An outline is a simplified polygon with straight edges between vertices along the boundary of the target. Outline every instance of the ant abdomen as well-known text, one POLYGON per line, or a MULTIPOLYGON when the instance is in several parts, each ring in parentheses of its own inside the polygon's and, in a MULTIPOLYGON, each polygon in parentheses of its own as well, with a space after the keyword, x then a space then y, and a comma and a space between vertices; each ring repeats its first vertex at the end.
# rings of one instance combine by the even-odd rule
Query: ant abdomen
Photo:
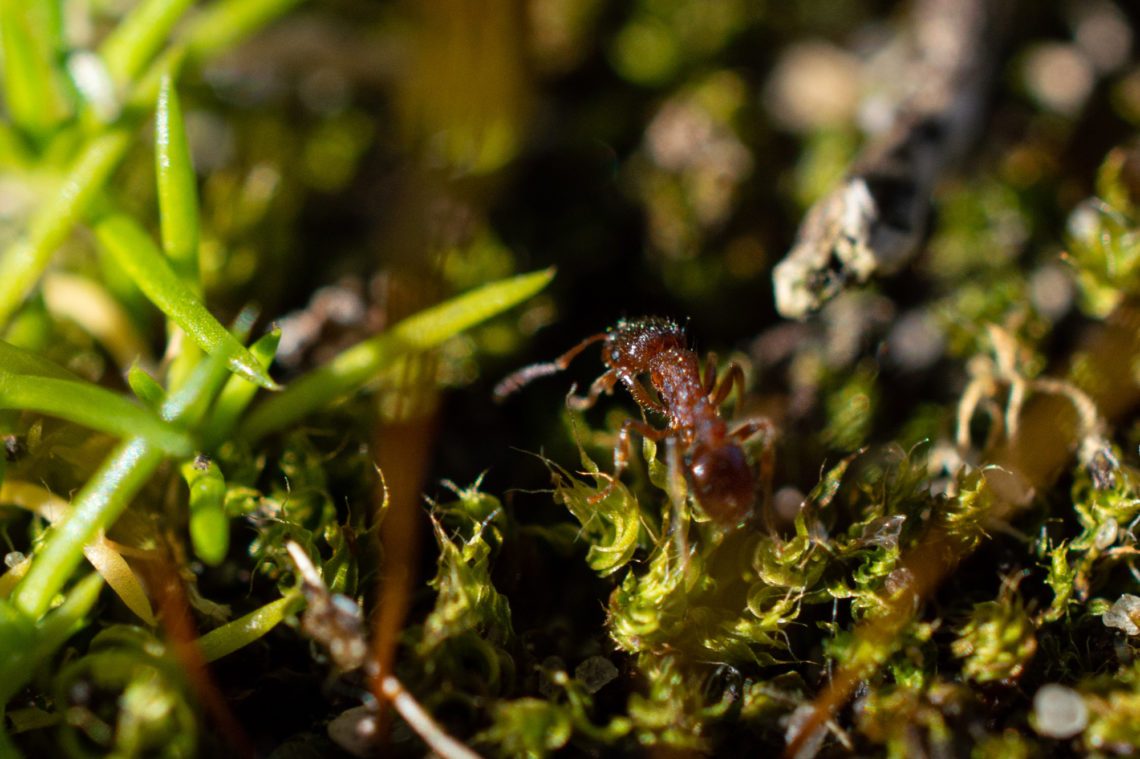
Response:
POLYGON ((694 496, 703 510, 715 521, 722 524, 742 524, 751 518, 755 494, 755 489, 752 469, 741 447, 735 443, 708 447, 697 447, 692 456, 689 466, 694 496))

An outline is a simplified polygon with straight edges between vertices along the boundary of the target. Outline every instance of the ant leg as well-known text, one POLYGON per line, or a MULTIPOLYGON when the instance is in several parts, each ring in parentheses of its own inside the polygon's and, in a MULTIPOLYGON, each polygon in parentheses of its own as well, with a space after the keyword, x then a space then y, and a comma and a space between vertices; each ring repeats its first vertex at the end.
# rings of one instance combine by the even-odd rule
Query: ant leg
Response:
POLYGON ((617 369, 609 369, 593 381, 586 396, 575 396, 573 386, 567 398, 567 404, 569 408, 579 411, 591 408, 603 392, 610 393, 619 377, 617 369))
POLYGON ((523 368, 509 375, 497 384, 493 391, 493 397, 496 402, 502 402, 506 397, 520 389, 527 384, 537 378, 555 373, 566 369, 571 361, 588 346, 607 337, 607 333, 600 333, 589 337, 553 361, 535 364, 523 368))
MULTIPOLYGON (((710 402, 715 408, 725 401, 735 385, 737 391, 737 399, 733 411, 735 417, 744 395, 744 373, 740 364, 734 361, 729 366, 727 372, 715 385, 709 392, 710 402)), ((715 366, 710 372, 715 379, 715 366)))
POLYGON ((704 372, 702 383, 706 395, 711 396, 717 383, 717 371, 716 366, 717 358, 715 353, 709 352, 706 357, 704 372))
POLYGON ((664 406, 660 403, 652 398, 641 382, 635 378, 625 378, 626 385, 635 401, 646 411, 653 411, 667 417, 668 413, 664 406))
POLYGON ((618 434, 618 439, 614 449, 614 470, 612 475, 605 477, 610 482, 605 488, 587 499, 588 503, 596 503, 601 501, 609 495, 615 484, 629 464, 630 456, 629 450, 631 435, 631 431, 636 431, 644 437, 657 441, 669 436, 672 432, 667 429, 659 429, 643 421, 637 420, 625 420, 618 434))
POLYGON ((775 428, 771 421, 763 418, 744 423, 729 433, 729 437, 743 442, 762 432, 761 450, 757 462, 759 470, 757 480, 760 491, 760 510, 765 528, 769 533, 774 534, 771 506, 774 475, 774 454, 775 428))
POLYGON ((764 433, 764 445, 770 445, 775 436, 775 427, 770 420, 763 418, 753 418, 755 419, 743 423, 729 433, 729 437, 742 442, 746 441, 759 433, 764 433))

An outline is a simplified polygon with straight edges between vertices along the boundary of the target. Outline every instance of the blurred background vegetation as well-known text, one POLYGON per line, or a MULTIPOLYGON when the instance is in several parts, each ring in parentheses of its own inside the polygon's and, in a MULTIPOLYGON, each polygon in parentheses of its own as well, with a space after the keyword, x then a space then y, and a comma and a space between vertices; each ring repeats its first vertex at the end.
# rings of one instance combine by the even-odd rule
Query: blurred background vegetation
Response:
MULTIPOLYGON (((440 362, 450 381, 477 384, 444 400, 435 472, 464 483, 486 469, 493 491, 515 485, 521 458, 509 451, 552 445, 560 398, 570 381, 587 382, 597 367, 584 358, 566 382, 550 381, 513 400, 506 413, 486 403, 489 385, 519 364, 548 358, 625 316, 664 315, 688 322, 696 348, 748 356, 754 369, 752 408, 817 441, 822 427, 828 444, 782 465, 801 487, 810 487, 826 445, 852 451, 868 440, 893 440, 920 400, 944 405, 961 389, 961 358, 976 351, 982 323, 1004 319, 1011 303, 1040 290, 1046 320, 1071 326, 1077 317, 1060 257, 1068 213, 1093 191, 1097 170, 1109 149, 1127 143, 1140 119, 1140 79, 1132 58, 1134 9, 1107 2, 1026 4, 1012 8, 981 142, 938 190, 939 215, 926 253, 906 273, 851 300, 821 323, 855 325, 846 330, 782 323, 772 307, 770 269, 788 251, 803 210, 836 182, 898 89, 897 38, 907 21, 907 3, 844 2, 780 5, 740 0, 472 2, 304 4, 248 44, 209 65, 183 85, 212 238, 203 250, 218 303, 257 301, 268 315, 308 309, 287 319, 282 363, 300 368, 337 348, 337 330, 374 329, 448 293, 515 272, 557 265, 555 284, 519 318, 526 344, 503 322, 475 335, 478 351, 440 362), (823 401, 840 383, 875 405, 854 431, 823 401)), ((916 428, 903 437, 914 442, 931 432, 916 428)))
MULTIPOLYGON (((213 313, 226 324, 250 302, 284 330, 272 376, 284 385, 359 340, 456 293, 518 273, 557 266, 553 285, 519 310, 481 326, 428 359, 409 362, 368 401, 355 398, 313 422, 315 443, 291 438, 248 460, 251 484, 266 468, 280 474, 272 496, 304 512, 291 521, 350 525, 375 484, 365 457, 334 458, 373 445, 394 502, 454 501, 445 479, 498 496, 514 522, 563 536, 497 535, 494 584, 510 600, 519 671, 555 655, 570 663, 610 652, 604 605, 615 584, 590 572, 578 550, 556 555, 542 540, 565 547, 566 509, 550 497, 550 472, 534 451, 573 471, 580 459, 563 410, 565 393, 601 372, 595 352, 497 407, 490 399, 494 383, 523 364, 549 359, 625 316, 659 315, 686 323, 695 349, 743 360, 749 376, 743 413, 770 416, 780 430, 774 484, 786 531, 801 500, 844 457, 866 447, 953 439, 954 405, 993 346, 989 324, 1002 325, 1028 352, 1017 365, 1029 376, 1064 361, 1086 327, 1136 292, 1135 262, 1064 251, 1087 228, 1073 210, 1096 193, 1122 213, 1119 232, 1128 232, 1140 193, 1140 68, 1135 55, 1140 8, 1129 2, 1028 2, 1012 5, 980 142, 939 187, 930 241, 907 271, 859 290, 805 323, 781 321, 774 310, 770 271, 791 246, 802 213, 843 175, 901 78, 892 47, 907 23, 908 3, 849 0, 789 3, 754 0, 328 0, 291 6, 244 43, 186 64, 178 83, 201 194, 201 284, 213 313)), ((221 688, 258 748, 280 759, 335 750, 312 736, 356 695, 332 687, 292 629, 218 674, 221 688)), ((69 322, 68 297, 44 286, 12 321, 4 338, 53 359, 86 378, 122 390, 114 341, 98 341, 69 322)), ((138 291, 97 254, 82 227, 56 255, 53 271, 97 275, 131 319, 121 354, 162 358, 162 327, 138 291)), ((203 596, 243 612, 272 599, 275 533, 261 525, 232 551, 248 561, 197 571, 203 596)), ((420 692, 441 682, 467 695, 440 699, 464 739, 488 724, 464 718, 490 708, 478 699, 538 694, 535 674, 496 689, 447 681, 449 662, 414 667, 420 692)), ((140 219, 157 219, 151 124, 145 124, 112 181, 117 201, 140 219)), ((641 727, 664 747, 744 754, 754 741, 779 741, 784 727, 757 709, 752 727, 691 730, 692 741, 641 727)), ((409 624, 419 634, 436 601, 423 582, 434 573, 443 539, 423 522, 410 554, 409 624)), ((63 2, 68 46, 94 46, 132 6, 118 0, 63 2)), ((991 565, 986 587, 1007 603, 973 612, 957 639, 988 641, 992 628, 1020 630, 1029 613, 991 565)), ((0 180, 0 244, 16 239, 37 199, 26 183, 0 180)), ((963 680, 1014 682, 1033 653, 1018 642, 964 669, 963 680)), ((622 690, 597 694, 597 715, 623 714, 629 694, 672 677, 629 659, 622 690)), ((702 660, 701 688, 727 692, 763 668, 702 660)), ((897 751, 910 744, 892 732, 889 704, 862 722, 862 745, 897 751)), ((483 745, 504 753, 535 751, 540 742, 512 743, 508 720, 482 736, 483 745)), ((600 426, 636 413, 621 391, 588 419, 600 426)), ((1006 715, 1024 732, 1029 691, 994 696, 1006 715)), ((937 697, 898 708, 934 733, 937 697)), ((576 726, 584 754, 622 743, 576 726)), ((371 593, 378 557, 362 552, 353 570, 371 593)), ((1124 425, 1116 439, 1133 465, 1140 427, 1124 425)), ((413 754, 419 746, 397 727, 395 746, 413 754)), ((430 660, 430 646, 403 634, 402 643, 430 660)), ((1009 560, 1004 547, 974 558, 981 563, 1009 560)), ((608 471, 605 441, 590 449, 608 471)), ((1001 725, 984 734, 998 752, 1001 725)), ((804 623, 827 629, 826 612, 804 623)), ((1026 755, 1011 737, 1006 755, 1026 755)), ((472 526, 453 531, 477 543, 472 526)))

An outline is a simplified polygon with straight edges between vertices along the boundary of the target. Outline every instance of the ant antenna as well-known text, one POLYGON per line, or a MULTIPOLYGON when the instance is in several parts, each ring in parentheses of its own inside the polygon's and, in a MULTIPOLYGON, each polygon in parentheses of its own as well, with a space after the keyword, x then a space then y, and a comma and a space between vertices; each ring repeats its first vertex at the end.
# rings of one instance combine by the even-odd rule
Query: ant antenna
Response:
POLYGON ((570 362, 590 344, 603 340, 608 336, 603 332, 587 338, 553 361, 534 364, 523 368, 509 375, 498 383, 493 391, 493 397, 496 403, 502 403, 507 397, 535 379, 556 373, 567 368, 570 362))

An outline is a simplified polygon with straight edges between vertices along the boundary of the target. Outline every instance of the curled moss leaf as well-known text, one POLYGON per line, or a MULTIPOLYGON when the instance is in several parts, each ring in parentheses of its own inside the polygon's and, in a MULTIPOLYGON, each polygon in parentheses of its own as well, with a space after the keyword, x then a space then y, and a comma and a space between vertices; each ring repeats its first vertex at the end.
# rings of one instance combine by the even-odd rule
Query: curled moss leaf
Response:
POLYGON ((956 497, 947 500, 943 509, 938 516, 940 524, 944 524, 948 534, 960 541, 964 548, 971 549, 987 536, 986 528, 990 514, 996 499, 983 470, 963 473, 956 497))
POLYGON ((556 499, 570 511, 582 526, 581 534, 588 544, 587 563, 595 571, 604 576, 618 571, 631 560, 641 537, 641 518, 636 499, 620 481, 611 481, 606 475, 597 475, 602 483, 592 487, 551 462, 546 461, 554 479, 556 499), (609 488, 609 492, 600 500, 595 502, 594 498, 609 488))
POLYGON ((424 635, 417 647, 419 656, 428 656, 447 639, 459 636, 474 629, 493 644, 502 645, 513 636, 510 611, 507 599, 495 590, 490 578, 491 547, 484 538, 486 522, 476 524, 467 537, 454 541, 448 536, 437 517, 433 515, 431 521, 440 554, 436 576, 428 583, 438 592, 435 607, 424 623, 424 635))
POLYGON ((1076 688, 1088 710, 1087 727, 1080 733, 1080 743, 1093 751, 1121 755, 1131 752, 1134 746, 1140 745, 1140 673, 1134 662, 1115 673, 1087 679, 1076 688))
POLYGON ((1021 675, 1037 650, 1036 627, 1022 602, 1013 591, 1003 591, 1000 600, 983 602, 975 605, 967 622, 958 629, 958 636, 951 646, 953 654, 963 660, 963 675, 976 682, 1013 681, 1021 675))
POLYGON ((1140 295, 1140 231, 1122 174, 1127 157, 1124 150, 1115 150, 1109 154, 1098 172, 1097 190, 1099 196, 1087 200, 1075 208, 1068 219, 1068 253, 1066 258, 1076 269, 1082 307, 1093 316, 1105 318, 1125 297, 1140 295))
POLYGON ((492 725, 475 736, 476 743, 490 743, 498 746, 507 756, 542 757, 565 746, 572 734, 573 728, 570 716, 565 708, 539 698, 522 698, 511 701, 498 701, 492 711, 492 725))
POLYGON ((74 751, 89 741, 109 751, 128 756, 160 751, 168 757, 193 757, 197 744, 197 725, 187 683, 177 661, 166 646, 140 628, 114 626, 101 631, 92 641, 88 653, 63 667, 55 679, 55 702, 73 717, 64 725, 62 743, 74 751))

